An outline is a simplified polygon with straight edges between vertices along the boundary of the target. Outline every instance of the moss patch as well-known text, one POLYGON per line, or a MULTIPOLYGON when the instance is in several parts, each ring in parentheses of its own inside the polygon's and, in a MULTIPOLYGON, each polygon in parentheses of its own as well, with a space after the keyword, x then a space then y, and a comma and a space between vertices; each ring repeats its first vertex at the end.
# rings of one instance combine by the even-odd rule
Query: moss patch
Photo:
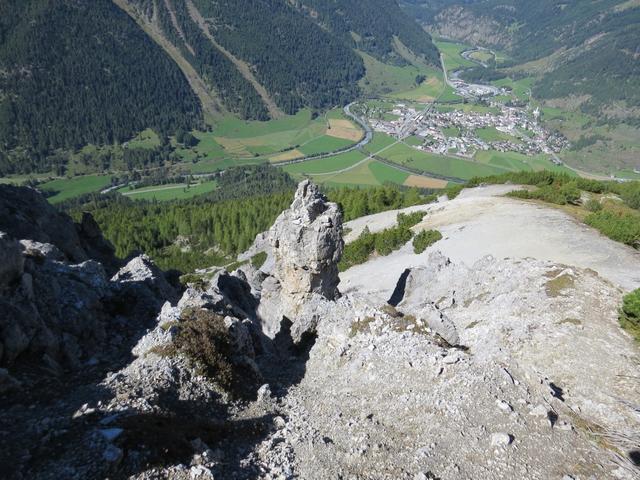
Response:
POLYGON ((575 288, 575 279, 572 275, 564 273, 558 276, 557 277, 546 282, 545 286, 545 290, 548 297, 555 298, 561 296, 564 291, 575 288))
POLYGON ((371 333, 371 325, 376 319, 370 316, 368 316, 362 319, 356 319, 356 321, 352 323, 349 336, 352 337, 362 333, 371 333))

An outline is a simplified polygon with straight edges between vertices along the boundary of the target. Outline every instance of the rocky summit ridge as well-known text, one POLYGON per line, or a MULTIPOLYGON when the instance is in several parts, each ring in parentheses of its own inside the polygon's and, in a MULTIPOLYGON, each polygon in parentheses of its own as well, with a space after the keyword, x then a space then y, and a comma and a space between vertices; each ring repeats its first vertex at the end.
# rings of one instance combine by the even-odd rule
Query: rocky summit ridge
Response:
POLYGON ((356 289, 340 294, 338 264, 344 247, 340 208, 326 199, 311 182, 301 182, 291 204, 242 258, 264 251, 268 259, 259 270, 249 264, 178 291, 146 255, 120 266, 89 217, 77 225, 38 199, 34 190, 0 187, 0 329, 2 344, 0 439, 0 470, 10 479, 54 478, 287 479, 455 479, 460 478, 637 479, 640 383, 637 379, 638 348, 616 323, 621 290, 591 270, 535 259, 499 259, 487 256, 470 265, 453 262, 432 246, 424 254, 428 260, 420 267, 406 266, 388 303, 356 289), (38 202, 39 208, 17 212, 10 207, 17 201, 38 202), (27 224, 11 227, 14 215, 22 215, 27 224))

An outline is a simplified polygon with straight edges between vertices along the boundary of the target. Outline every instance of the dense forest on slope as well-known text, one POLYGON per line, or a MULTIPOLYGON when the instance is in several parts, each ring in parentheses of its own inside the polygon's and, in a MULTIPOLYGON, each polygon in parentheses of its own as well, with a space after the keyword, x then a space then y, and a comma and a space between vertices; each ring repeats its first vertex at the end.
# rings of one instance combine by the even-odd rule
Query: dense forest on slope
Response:
POLYGON ((302 5, 304 10, 317 21, 348 42, 353 42, 354 46, 384 61, 400 60, 394 49, 394 38, 398 39, 415 54, 422 57, 426 62, 435 65, 439 65, 439 54, 429 35, 412 19, 399 9, 395 0, 298 0, 297 4, 302 5))
POLYGON ((291 115, 304 106, 316 108, 325 108, 346 103, 358 95, 357 80, 364 75, 364 67, 360 58, 346 45, 300 14, 286 2, 279 0, 223 0, 216 2, 205 0, 195 0, 195 4, 211 26, 216 40, 235 55, 249 63, 254 69, 257 77, 274 99, 278 106, 291 115))
POLYGON ((544 79, 534 87, 534 94, 540 98, 553 98, 586 95, 591 96, 583 109, 594 113, 613 102, 622 101, 629 107, 640 107, 640 71, 638 33, 640 26, 640 4, 623 0, 602 0, 597 2, 541 0, 533 2, 526 0, 436 0, 427 2, 423 0, 404 0, 403 7, 413 16, 429 26, 431 30, 445 36, 505 50, 511 58, 511 65, 539 61, 532 67, 544 71, 544 79))
POLYGON ((182 0, 171 0, 156 2, 152 0, 133 0, 129 2, 135 4, 143 16, 150 19, 155 18, 158 23, 157 27, 168 41, 179 49, 184 58, 191 64, 205 82, 213 94, 223 105, 227 110, 236 114, 245 119, 267 120, 269 118, 267 110, 259 95, 253 87, 241 74, 227 57, 219 50, 211 42, 190 16, 186 2, 182 0))
POLYGON ((31 172, 51 169, 45 155, 57 148, 75 148, 89 143, 106 144, 128 140, 140 130, 151 126, 159 132, 172 132, 181 127, 189 129, 201 124, 200 105, 178 67, 141 31, 131 19, 108 0, 0 0, 0 136, 0 174, 31 172), (17 147, 26 147, 26 151, 19 155, 7 153, 17 147))
POLYGON ((194 67, 226 109, 246 119, 267 120, 269 116, 263 99, 218 46, 246 64, 246 68, 266 91, 272 101, 285 113, 292 114, 304 107, 322 109, 347 103, 358 95, 357 81, 365 74, 363 62, 350 46, 303 15, 288 3, 281 0, 227 0, 216 2, 205 0, 168 0, 160 2, 149 0, 129 0, 148 20, 157 19, 164 36, 179 49, 186 60, 194 67))

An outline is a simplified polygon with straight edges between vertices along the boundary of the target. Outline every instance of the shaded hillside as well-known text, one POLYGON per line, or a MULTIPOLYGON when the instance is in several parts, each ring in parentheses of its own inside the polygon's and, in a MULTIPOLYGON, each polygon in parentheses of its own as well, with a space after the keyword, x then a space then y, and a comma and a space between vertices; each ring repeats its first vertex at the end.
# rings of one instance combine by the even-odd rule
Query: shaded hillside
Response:
POLYGON ((398 61, 398 57, 395 47, 395 39, 397 39, 419 57, 434 65, 439 65, 439 54, 429 35, 412 19, 399 9, 396 0, 302 0, 298 2, 308 14, 322 25, 328 28, 345 41, 383 61, 398 61))
POLYGON ((57 0, 1 0, 0 5, 0 103, 0 174, 48 170, 45 154, 56 148, 73 148, 90 143, 107 144, 126 141, 141 130, 151 126, 159 132, 173 132, 179 128, 193 128, 201 123, 200 104, 179 69, 125 14, 108 0, 79 1, 57 0), (20 146, 27 147, 26 155, 9 156, 2 153, 20 146))

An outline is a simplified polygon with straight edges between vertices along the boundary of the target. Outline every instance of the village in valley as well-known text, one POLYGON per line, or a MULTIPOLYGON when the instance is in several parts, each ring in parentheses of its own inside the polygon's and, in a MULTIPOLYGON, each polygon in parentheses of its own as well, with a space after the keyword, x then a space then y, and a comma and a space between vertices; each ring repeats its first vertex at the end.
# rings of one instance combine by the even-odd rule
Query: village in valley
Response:
MULTIPOLYGON (((568 147, 568 141, 562 135, 546 130, 539 121, 540 112, 537 108, 530 113, 526 108, 506 105, 496 102, 489 102, 481 98, 477 105, 481 108, 455 109, 440 109, 436 106, 422 111, 404 103, 397 103, 389 113, 381 118, 368 117, 373 130, 400 138, 412 136, 421 143, 414 142, 412 146, 417 149, 443 155, 454 155, 471 159, 477 151, 490 150, 505 152, 516 152, 527 155, 536 155, 542 153, 552 155, 568 147)), ((560 165, 560 160, 554 160, 560 165)))
MULTIPOLYGON (((448 73, 443 59, 444 83, 458 99, 452 103, 435 101, 427 106, 400 100, 392 103, 367 105, 364 109, 364 116, 374 131, 389 135, 401 141, 412 139, 407 142, 415 149, 434 154, 460 157, 471 161, 479 151, 512 152, 528 156, 546 154, 554 165, 563 165, 557 154, 570 146, 569 141, 561 134, 543 127, 541 108, 531 105, 529 89, 528 99, 512 95, 512 90, 508 87, 468 82, 461 78, 463 71, 458 69, 448 73)), ((461 57, 487 68, 487 65, 470 57, 474 53, 487 50, 472 49, 460 53, 461 57)))

